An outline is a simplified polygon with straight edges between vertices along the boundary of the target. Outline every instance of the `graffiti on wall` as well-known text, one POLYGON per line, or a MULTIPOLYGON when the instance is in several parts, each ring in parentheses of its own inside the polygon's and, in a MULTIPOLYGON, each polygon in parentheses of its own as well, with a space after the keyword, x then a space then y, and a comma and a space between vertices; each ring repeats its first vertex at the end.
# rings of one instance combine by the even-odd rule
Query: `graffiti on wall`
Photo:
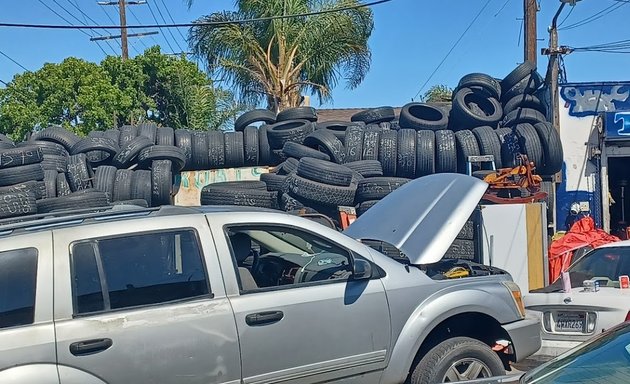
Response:
POLYGON ((590 84, 568 85, 562 86, 560 94, 569 110, 569 116, 579 117, 594 116, 601 112, 613 112, 623 110, 630 110, 630 83, 618 83, 614 84, 590 84))

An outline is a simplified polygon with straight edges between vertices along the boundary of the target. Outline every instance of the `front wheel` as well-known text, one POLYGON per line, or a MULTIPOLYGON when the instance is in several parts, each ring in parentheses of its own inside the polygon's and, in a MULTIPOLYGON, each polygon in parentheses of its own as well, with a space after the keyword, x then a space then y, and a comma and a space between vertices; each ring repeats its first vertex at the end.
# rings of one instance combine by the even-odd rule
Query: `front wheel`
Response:
POLYGON ((427 384, 453 382, 504 375, 505 371, 502 361, 496 353, 487 345, 475 339, 464 337, 454 337, 440 343, 434 347, 418 362, 414 368, 409 381, 410 384, 427 384))

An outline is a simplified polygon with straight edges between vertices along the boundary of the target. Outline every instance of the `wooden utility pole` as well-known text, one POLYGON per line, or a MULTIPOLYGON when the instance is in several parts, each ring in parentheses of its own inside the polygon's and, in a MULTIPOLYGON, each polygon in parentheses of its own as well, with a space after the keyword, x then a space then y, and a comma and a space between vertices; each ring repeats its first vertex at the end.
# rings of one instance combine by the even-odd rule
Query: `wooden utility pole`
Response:
POLYGON ((537 65, 537 57, 538 53, 537 46, 537 19, 538 5, 537 0, 524 0, 524 33, 525 37, 524 52, 524 61, 529 61, 536 65, 537 65))
POLYGON ((122 56, 122 60, 128 59, 128 38, 126 26, 126 7, 125 0, 119 0, 119 10, 121 30, 121 38, 122 56))

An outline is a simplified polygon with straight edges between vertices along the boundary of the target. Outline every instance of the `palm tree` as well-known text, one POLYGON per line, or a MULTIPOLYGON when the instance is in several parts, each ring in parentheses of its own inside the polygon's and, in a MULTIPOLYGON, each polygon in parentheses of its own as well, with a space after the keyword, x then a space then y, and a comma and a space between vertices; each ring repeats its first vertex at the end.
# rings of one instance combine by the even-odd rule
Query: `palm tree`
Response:
MULTIPOLYGON (((331 100, 331 90, 343 79, 349 89, 360 85, 369 70, 371 54, 367 43, 373 29, 373 18, 371 10, 365 7, 360 7, 312 16, 289 18, 243 23, 232 23, 209 26, 198 26, 191 28, 189 39, 192 50, 207 63, 210 72, 227 81, 243 103, 252 105, 266 100, 268 108, 276 111, 300 105, 303 92, 317 95, 320 102, 331 100)), ((236 0, 235 11, 218 12, 199 18, 200 22, 225 22, 282 15, 300 14, 360 5, 359 0, 236 0)))

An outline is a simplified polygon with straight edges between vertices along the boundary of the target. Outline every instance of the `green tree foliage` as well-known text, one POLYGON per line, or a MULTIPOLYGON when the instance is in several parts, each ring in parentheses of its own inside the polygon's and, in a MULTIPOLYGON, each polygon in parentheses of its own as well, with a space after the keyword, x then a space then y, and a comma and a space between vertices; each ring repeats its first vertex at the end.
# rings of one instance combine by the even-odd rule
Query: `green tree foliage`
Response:
POLYGON ((121 124, 136 124, 143 121, 151 121, 174 128, 217 129, 225 125, 240 109, 229 92, 215 88, 205 74, 199 70, 195 64, 184 57, 176 57, 162 54, 157 46, 131 59, 124 61, 112 56, 105 58, 99 65, 75 58, 68 58, 58 64, 45 64, 40 70, 16 75, 6 88, 0 90, 0 131, 15 138, 22 138, 29 131, 52 124, 58 124, 83 135, 92 130, 104 130, 121 124))
POLYGON ((445 85, 434 85, 424 94, 422 100, 425 102, 448 102, 452 101, 452 95, 453 89, 452 89, 445 85))
MULTIPOLYGON (((227 24, 193 27, 190 32, 191 47, 197 55, 206 61, 211 72, 221 75, 234 87, 241 101, 252 105, 265 100, 271 110, 279 110, 300 105, 302 93, 309 92, 317 95, 320 101, 331 100, 331 90, 343 79, 349 88, 357 87, 364 79, 370 67, 371 55, 368 45, 368 40, 373 29, 373 15, 369 8, 358 8, 313 16, 270 20, 253 23, 227 24)), ((235 12, 218 12, 203 17, 198 21, 219 22, 274 16, 286 14, 299 14, 344 7, 360 4, 359 0, 237 0, 235 12)))

